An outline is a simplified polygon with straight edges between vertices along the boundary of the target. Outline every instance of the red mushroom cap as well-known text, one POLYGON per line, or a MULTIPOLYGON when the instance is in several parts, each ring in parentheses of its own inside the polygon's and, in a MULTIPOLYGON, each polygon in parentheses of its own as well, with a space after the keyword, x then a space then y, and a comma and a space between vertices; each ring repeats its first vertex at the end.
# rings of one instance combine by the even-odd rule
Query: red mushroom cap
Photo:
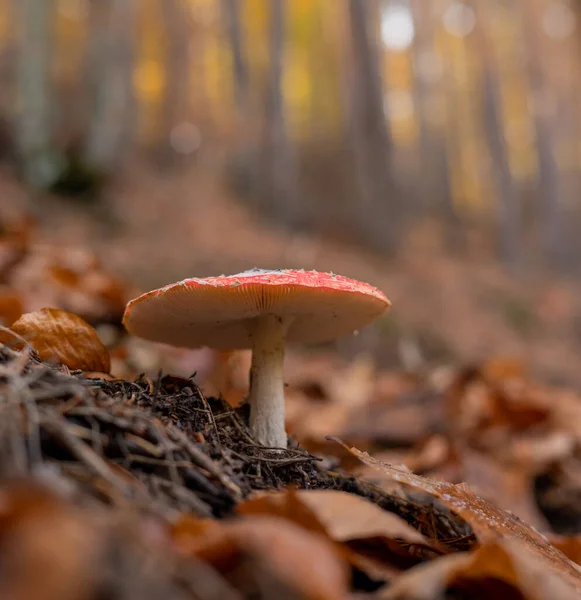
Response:
POLYGON ((382 292, 368 284, 330 273, 321 273, 314 271, 292 270, 269 271, 256 269, 234 275, 204 278, 191 278, 144 294, 128 303, 123 321, 128 331, 140 337, 177 346, 190 347, 206 346, 219 349, 251 348, 253 328, 256 317, 267 314, 292 318, 287 334, 287 341, 310 343, 328 341, 350 333, 374 320, 391 305, 382 292))

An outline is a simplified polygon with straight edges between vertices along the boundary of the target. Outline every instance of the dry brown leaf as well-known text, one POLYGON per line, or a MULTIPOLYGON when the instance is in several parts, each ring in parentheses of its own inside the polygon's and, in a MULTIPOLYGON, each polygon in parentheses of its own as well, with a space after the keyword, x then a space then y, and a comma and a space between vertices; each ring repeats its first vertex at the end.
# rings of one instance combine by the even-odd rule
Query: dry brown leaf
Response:
POLYGON ((25 258, 12 270, 9 281, 14 288, 21 292, 28 310, 37 310, 47 305, 61 308, 80 315, 92 323, 101 321, 112 322, 120 321, 125 305, 127 291, 120 281, 104 270, 96 257, 91 253, 80 248, 61 248, 45 244, 39 244, 30 248, 25 258))
POLYGON ((568 536, 553 534, 549 534, 548 537, 551 543, 567 556, 571 560, 581 566, 581 535, 568 536))
POLYGON ((2 548, 2 600, 80 600, 86 597, 86 590, 91 586, 94 572, 95 552, 100 550, 97 529, 76 509, 43 488, 30 483, 18 482, 0 487, 0 544, 2 548))
POLYGON ((313 442, 319 443, 329 433, 341 435, 355 415, 367 412, 367 407, 376 396, 376 374, 374 361, 370 355, 363 354, 350 363, 345 363, 332 356, 322 355, 291 355, 289 357, 286 379, 288 386, 286 390, 287 405, 286 420, 287 430, 304 444, 311 446, 313 442))
POLYGON ((75 287, 79 285, 80 275, 71 269, 58 264, 53 264, 48 266, 47 271, 47 275, 53 278, 57 282, 65 286, 71 287, 75 287))
MULTIPOLYGON (((384 462, 403 465, 412 471, 430 475, 436 479, 453 480, 455 475, 458 471, 458 467, 455 463, 450 441, 443 435, 435 434, 424 439, 409 449, 397 448, 382 450, 372 453, 376 458, 384 462)), ((349 471, 360 477, 378 479, 378 474, 377 470, 358 461, 358 465, 349 471)), ((353 459, 354 455, 348 455, 353 459)))
POLYGON ((180 521, 173 527, 173 537, 177 549, 183 556, 192 556, 207 563, 227 578, 235 586, 252 586, 258 597, 276 597, 286 590, 292 590, 297 598, 308 600, 339 600, 347 598, 348 580, 347 565, 333 544, 322 536, 302 528, 285 519, 268 516, 250 516, 240 520, 220 522, 187 518, 180 521))
POLYGON ((362 497, 340 491, 329 490, 265 491, 238 506, 237 511, 241 514, 271 514, 285 517, 310 530, 328 534, 331 539, 341 542, 372 537, 384 537, 392 539, 400 539, 409 544, 430 545, 422 535, 396 514, 388 512, 362 497))
POLYGON ((466 484, 454 484, 437 481, 416 475, 407 470, 384 463, 353 447, 349 447, 340 440, 334 439, 353 454, 363 463, 373 467, 383 474, 388 475, 399 482, 436 497, 447 507, 470 524, 480 543, 511 539, 518 540, 524 552, 536 557, 548 568, 558 574, 571 585, 581 591, 581 571, 561 552, 548 542, 546 538, 521 520, 479 497, 466 484))
POLYGON ((502 450, 503 459, 517 464, 522 469, 526 469, 531 476, 547 468, 574 455, 577 442, 576 435, 572 432, 554 426, 550 432, 533 430, 529 433, 513 437, 512 442, 507 444, 502 450))
POLYGON ((572 600, 579 597, 577 592, 560 578, 554 571, 545 568, 542 562, 536 557, 522 552, 522 545, 516 540, 507 539, 484 545, 470 553, 458 553, 415 567, 397 578, 388 589, 382 591, 374 597, 383 600, 434 600, 451 597, 482 599, 487 598, 495 598, 499 600, 519 599, 526 600, 572 600))
POLYGON ((382 537, 401 540, 407 544, 412 544, 430 546, 429 542, 417 531, 398 515, 384 510, 375 504, 359 496, 340 491, 322 491, 301 491, 297 492, 298 497, 317 514, 327 529, 332 538, 338 541, 347 541, 375 537, 382 537))
POLYGON ((530 525, 540 530, 548 530, 548 523, 539 510, 533 496, 533 483, 531 474, 529 470, 520 465, 504 464, 490 456, 473 450, 464 446, 458 456, 461 480, 478 494, 495 503, 504 510, 509 510, 530 525))
POLYGON ((11 329, 32 346, 43 360, 56 362, 65 365, 72 370, 110 372, 110 356, 94 329, 80 317, 59 309, 49 308, 44 308, 36 312, 25 314, 12 325, 11 329))
POLYGON ((524 379, 527 374, 525 366, 520 360, 508 357, 496 357, 490 359, 483 363, 480 370, 485 379, 491 381, 502 382, 511 379, 524 379))
POLYGON ((351 564, 376 579, 387 578, 408 567, 445 550, 429 542, 417 531, 397 515, 386 511, 364 498, 344 492, 331 490, 287 490, 262 492, 238 506, 237 512, 244 515, 271 515, 285 518, 311 531, 322 534, 337 543, 342 553, 351 564))
POLYGON ((496 361, 492 360, 478 367, 466 368, 461 370, 447 391, 446 400, 448 420, 456 437, 487 438, 489 430, 502 428, 506 437, 515 431, 525 431, 536 425, 547 424, 551 410, 549 405, 535 393, 535 389, 525 377, 520 365, 501 360, 496 361))
POLYGON ((5 326, 10 326, 22 315, 23 307, 20 295, 14 290, 7 286, 0 286, 0 325, 5 326))
POLYGON ((372 363, 364 358, 350 365, 338 365, 327 356, 313 357, 302 356, 291 358, 287 379, 289 386, 286 392, 287 400, 286 424, 288 432, 306 444, 313 440, 321 440, 330 432, 338 434, 342 432, 355 406, 358 406, 368 398, 370 392, 372 363), (351 395, 354 404, 348 403, 351 395))
POLYGON ((204 518, 199 518, 188 515, 184 515, 172 526, 172 538, 175 545, 182 554, 188 554, 198 547, 198 538, 201 538, 207 534, 217 531, 223 525, 214 519, 204 518))
MULTIPOLYGON (((283 490, 279 491, 269 491, 257 493, 252 497, 239 505, 236 510, 240 515, 268 515, 282 517, 310 531, 324 535, 328 535, 328 530, 319 517, 306 502, 302 501, 300 492, 292 490, 283 490)), ((317 493, 313 491, 309 493, 317 493)))

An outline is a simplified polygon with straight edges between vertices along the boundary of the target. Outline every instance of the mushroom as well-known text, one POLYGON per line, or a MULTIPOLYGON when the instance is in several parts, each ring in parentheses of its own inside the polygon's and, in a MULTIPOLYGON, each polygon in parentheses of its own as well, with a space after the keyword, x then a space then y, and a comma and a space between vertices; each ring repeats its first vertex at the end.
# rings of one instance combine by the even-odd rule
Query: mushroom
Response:
POLYGON ((251 431, 258 442, 268 447, 287 448, 285 427, 283 362, 286 342, 314 343, 328 341, 353 332, 381 315, 391 304, 382 292, 368 284, 330 273, 298 270, 264 270, 254 269, 236 275, 187 279, 144 294, 129 302, 122 321, 129 332, 142 338, 173 345, 193 348, 204 346, 222 350, 252 348, 249 401, 251 431))

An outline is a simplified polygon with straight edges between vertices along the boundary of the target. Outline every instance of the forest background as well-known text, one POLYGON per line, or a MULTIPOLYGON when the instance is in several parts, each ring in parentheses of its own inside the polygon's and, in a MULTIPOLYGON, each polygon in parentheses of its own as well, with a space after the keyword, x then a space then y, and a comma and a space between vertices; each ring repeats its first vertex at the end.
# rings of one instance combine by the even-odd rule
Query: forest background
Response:
POLYGON ((24 214, 33 215, 43 240, 65 247, 85 246, 95 251, 106 267, 141 290, 185 277, 236 271, 254 266, 318 268, 361 278, 380 286, 395 304, 392 313, 358 337, 338 344, 349 357, 364 350, 381 366, 413 368, 427 364, 477 360, 493 355, 517 357, 551 381, 581 381, 573 356, 581 351, 580 253, 581 117, 581 3, 568 0, 0 0, 0 211, 6 231, 24 214))

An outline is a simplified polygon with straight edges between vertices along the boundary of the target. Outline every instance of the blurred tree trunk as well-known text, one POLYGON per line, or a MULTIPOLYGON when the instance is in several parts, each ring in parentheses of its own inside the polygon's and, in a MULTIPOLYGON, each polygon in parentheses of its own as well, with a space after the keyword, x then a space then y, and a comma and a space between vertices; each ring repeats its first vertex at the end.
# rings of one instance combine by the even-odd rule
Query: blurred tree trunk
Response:
POLYGON ((265 167, 264 182, 266 187, 265 196, 270 212, 290 228, 303 226, 303 207, 300 203, 298 180, 298 171, 294 148, 289 138, 287 130, 283 89, 284 51, 286 12, 286 0, 270 0, 269 33, 269 60, 266 103, 266 125, 263 162, 265 167))
POLYGON ((347 0, 348 4, 352 46, 352 61, 350 95, 351 130, 360 196, 357 206, 357 223, 368 244, 376 250, 388 254, 395 250, 397 225, 400 219, 397 206, 394 180, 391 168, 391 160, 392 145, 385 115, 383 90, 378 49, 375 44, 375 38, 370 33, 370 0, 347 0))
POLYGON ((90 111, 87 143, 86 148, 86 160, 91 166, 101 171, 109 171, 123 155, 128 146, 134 130, 134 105, 133 82, 135 29, 136 25, 136 7, 135 0, 91 0, 89 17, 90 33, 87 62, 90 100, 90 111))
POLYGON ((237 120, 235 132, 234 146, 231 151, 229 167, 232 179, 240 193, 246 196, 252 205, 257 206, 260 202, 260 195, 266 190, 260 190, 259 180, 263 175, 260 158, 256 153, 256 149, 260 144, 256 139, 256 121, 254 115, 248 58, 248 48, 244 33, 242 15, 248 4, 245 0, 222 0, 221 7, 221 14, 230 52, 232 73, 234 84, 234 96, 237 112, 237 120))
POLYGON ((432 76, 429 72, 430 68, 438 69, 433 30, 436 19, 432 4, 426 4, 425 0, 409 0, 415 31, 413 51, 415 102, 419 120, 420 132, 419 191, 422 196, 422 205, 429 209, 435 207, 437 214, 447 226, 447 240, 450 250, 457 250, 460 244, 460 221, 454 205, 449 173, 449 158, 444 136, 435 129, 430 119, 430 102, 435 93, 432 76))
POLYGON ((505 137, 501 103, 501 93, 491 41, 488 36, 488 23, 484 7, 476 0, 471 1, 477 18, 474 31, 476 46, 482 71, 481 91, 482 95, 482 106, 487 143, 499 198, 498 211, 500 255, 505 264, 511 268, 517 269, 520 261, 521 247, 521 210, 519 196, 511 170, 509 152, 505 137))
POLYGON ((166 79, 162 118, 162 123, 164 138, 167 142, 164 146, 171 151, 170 140, 171 132, 176 125, 187 120, 189 116, 190 88, 190 44, 192 32, 192 23, 185 2, 181 0, 164 0, 161 4, 165 26, 165 71, 166 79))
POLYGON ((57 167, 56 157, 52 153, 52 111, 50 74, 53 54, 53 23, 55 4, 54 0, 20 0, 21 16, 21 33, 17 91, 19 111, 16 130, 16 142, 23 167, 24 177, 27 183, 36 188, 43 188, 49 186, 56 175, 57 167))
POLYGON ((555 112, 556 104, 547 84, 542 59, 541 46, 542 42, 537 29, 540 10, 536 1, 532 1, 526 10, 522 7, 521 11, 525 40, 526 65, 532 98, 532 113, 535 131, 538 166, 538 187, 537 194, 539 223, 543 249, 551 267, 563 269, 567 266, 567 253, 564 208, 564 196, 560 173, 555 154, 555 134, 558 127, 556 122, 557 116, 555 112))
MULTIPOLYGON (((0 162, 9 159, 13 161, 16 157, 18 150, 15 144, 16 129, 12 124, 15 102, 15 87, 14 83, 17 75, 18 59, 18 47, 14 31, 6 32, 0 42, 0 89, 6 90, 0 97, 0 162)), ((9 0, 5 9, 4 20, 8 23, 17 23, 19 18, 19 8, 16 0, 9 0)))
MULTIPOLYGON (((4 35, 0 42, 0 85, 7 90, 11 88, 15 72, 16 63, 15 59, 18 55, 17 48, 17 41, 14 36, 13 31, 4 35)), ((16 0, 9 0, 8 4, 5 8, 4 18, 8 23, 13 22, 18 22, 19 14, 19 7, 16 0)), ((9 105, 13 105, 13 98, 7 98, 5 94, 1 101, 1 105, 3 109, 7 109, 9 105)))
POLYGON ((245 43, 242 26, 241 11, 246 3, 241 0, 222 0, 222 12, 225 23, 225 28, 231 52, 234 82, 234 88, 235 98, 239 114, 243 117, 248 116, 250 105, 250 77, 245 43))

